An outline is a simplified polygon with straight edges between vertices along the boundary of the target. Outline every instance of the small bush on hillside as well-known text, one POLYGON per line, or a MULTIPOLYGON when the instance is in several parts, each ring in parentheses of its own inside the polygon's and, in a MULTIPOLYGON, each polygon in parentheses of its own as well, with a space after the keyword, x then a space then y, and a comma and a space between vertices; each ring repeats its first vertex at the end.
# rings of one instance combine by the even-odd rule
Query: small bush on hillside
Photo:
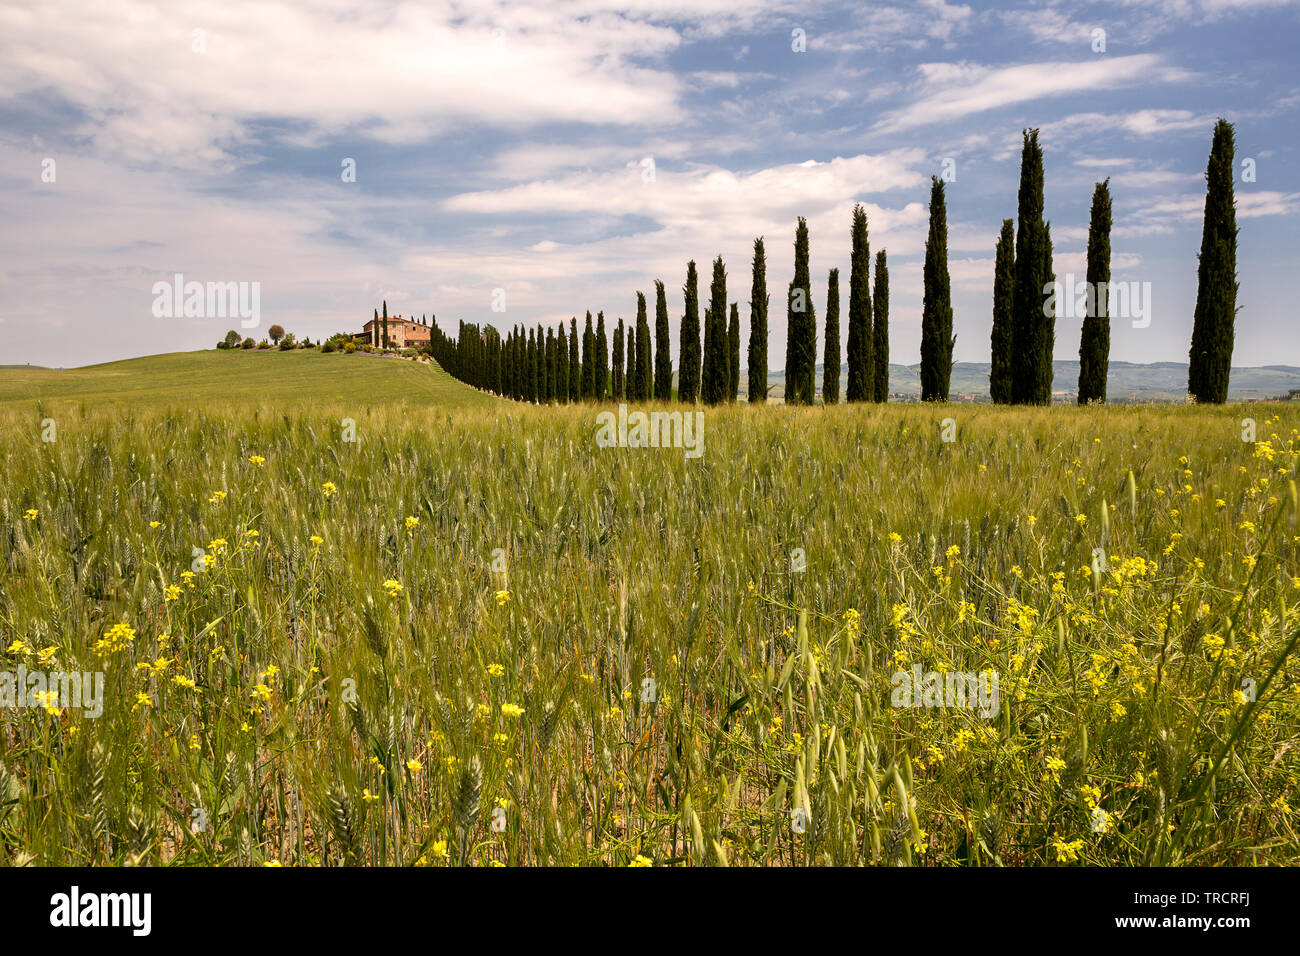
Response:
POLYGON ((347 354, 353 354, 356 350, 356 342, 347 342, 344 346, 343 351, 347 354))
POLYGON ((242 347, 244 349, 252 349, 256 347, 256 343, 254 339, 250 337, 248 337, 243 340, 242 347))

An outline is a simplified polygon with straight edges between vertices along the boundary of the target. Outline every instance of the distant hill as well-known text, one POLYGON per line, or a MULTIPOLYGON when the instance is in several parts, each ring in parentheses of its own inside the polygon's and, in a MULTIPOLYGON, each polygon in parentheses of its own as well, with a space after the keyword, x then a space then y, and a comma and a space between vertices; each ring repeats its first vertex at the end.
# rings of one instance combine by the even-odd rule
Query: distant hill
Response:
POLYGON ((306 349, 289 351, 203 351, 161 354, 66 370, 21 366, 9 367, 0 378, 0 407, 27 401, 84 403, 88 406, 181 406, 199 408, 207 403, 245 403, 270 407, 398 405, 444 407, 487 404, 495 399, 453 379, 436 364, 362 354, 325 353, 306 349))
MULTIPOLYGON (((1166 362, 1149 364, 1112 361, 1109 366, 1107 395, 1110 402, 1181 402, 1186 400, 1188 371, 1187 363, 1166 362)), ((1230 372, 1229 401, 1244 401, 1286 397, 1289 389, 1300 389, 1300 367, 1273 365, 1260 367, 1234 367, 1230 372)), ((950 382, 950 395, 953 401, 988 401, 989 363, 955 363, 950 382)), ((920 397, 920 366, 890 364, 890 394, 902 397, 920 397)), ((1054 365, 1055 401, 1077 401, 1078 361, 1056 361, 1054 365)), ((784 390, 784 374, 783 370, 769 375, 770 395, 779 400, 784 390)), ((815 381, 820 392, 822 367, 818 365, 815 381)), ((842 372, 841 392, 847 375, 846 369, 842 372)), ((748 386, 742 384, 740 391, 745 394, 748 386)))

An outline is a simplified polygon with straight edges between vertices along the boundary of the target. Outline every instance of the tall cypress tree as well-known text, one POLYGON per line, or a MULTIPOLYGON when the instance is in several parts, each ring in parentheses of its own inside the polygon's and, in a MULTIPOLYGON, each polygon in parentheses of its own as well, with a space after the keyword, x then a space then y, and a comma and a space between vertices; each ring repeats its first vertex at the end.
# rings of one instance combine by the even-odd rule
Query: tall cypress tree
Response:
POLYGON ((514 369, 514 397, 518 402, 526 399, 525 375, 526 371, 526 340, 522 328, 517 326, 514 331, 514 350, 515 354, 514 369))
POLYGON ((625 329, 626 395, 629 400, 635 400, 637 384, 637 368, 638 354, 636 338, 636 325, 634 321, 627 323, 625 329))
POLYGON ((638 400, 642 399, 641 390, 640 343, 642 328, 646 315, 646 300, 643 293, 637 291, 637 312, 635 320, 627 325, 633 333, 628 351, 629 380, 628 385, 628 396, 630 400, 638 400))
POLYGON ((517 368, 517 399, 521 401, 528 401, 528 388, 529 378, 526 329, 525 331, 521 325, 516 332, 517 368))
POLYGON ((576 315, 571 320, 569 343, 569 402, 578 402, 581 397, 581 365, 579 355, 579 337, 576 322, 576 315))
POLYGON ((859 204, 855 204, 852 219, 847 355, 848 373, 845 398, 849 402, 872 401, 875 396, 874 336, 872 330, 872 308, 869 284, 870 256, 866 210, 859 204))
POLYGON ((841 366, 839 332, 839 270, 834 268, 829 271, 823 366, 823 384, 822 389, 824 404, 839 404, 839 397, 841 366))
POLYGON ((638 365, 639 361, 639 350, 636 332, 636 326, 634 322, 629 322, 626 327, 625 351, 627 367, 627 395, 629 400, 634 400, 637 396, 636 392, 639 373, 638 365))
POLYGON ((382 336, 383 349, 387 349, 389 345, 388 318, 386 304, 386 300, 383 300, 383 310, 382 321, 383 325, 382 336))
MULTIPOLYGON (((1051 390, 1054 375, 1053 360, 1054 347, 1055 299, 1054 294, 1049 302, 1045 297, 1042 313, 1044 320, 1040 331, 1038 360, 1037 367, 1039 374, 1037 385, 1038 404, 1049 405, 1052 399, 1051 390)), ((1053 262, 1053 249, 1050 230, 1050 222, 1045 222, 1042 237, 1042 274, 1045 286, 1055 286, 1055 277, 1053 262)))
POLYGON ((694 405, 699 397, 701 366, 700 341, 700 327, 698 305, 698 281, 695 261, 688 262, 686 283, 683 288, 685 310, 681 324, 678 393, 680 401, 694 405))
MULTIPOLYGON (((707 343, 708 330, 712 327, 713 319, 711 306, 706 305, 704 309, 703 321, 703 328, 707 343)), ((707 366, 702 363, 702 372, 700 388, 700 401, 705 402, 705 396, 707 392, 707 384, 704 375, 708 370, 707 366)), ((703 357, 707 359, 707 349, 703 357)))
POLYGON ((767 291, 765 271, 765 251, 763 237, 754 239, 753 249, 751 297, 751 323, 748 347, 748 402, 766 404, 768 391, 768 317, 769 296, 767 291))
POLYGON ((1087 279, 1089 294, 1081 334, 1078 403, 1106 402, 1110 329, 1109 308, 1111 201, 1107 180, 1096 184, 1092 202, 1087 251, 1087 279))
POLYGON ((536 330, 536 385, 535 400, 540 404, 545 403, 545 385, 546 371, 545 338, 542 330, 539 326, 536 330))
POLYGON ((728 330, 728 355, 729 377, 726 401, 734 404, 738 399, 740 359, 740 332, 738 308, 738 304, 734 302, 730 304, 730 316, 728 330))
MULTIPOLYGON (((502 394, 506 397, 513 398, 514 358, 514 334, 512 329, 506 336, 503 347, 502 394)), ((431 346, 437 354, 441 347, 438 343, 431 342, 431 346)))
POLYGON ((560 321, 557 336, 557 383, 556 387, 557 401, 561 404, 565 404, 570 400, 569 385, 569 350, 564 327, 560 321))
POLYGON ((639 401, 647 401, 652 397, 653 373, 651 354, 651 338, 645 296, 638 292, 638 306, 636 324, 637 379, 636 396, 639 401))
POLYGON ((921 401, 948 402, 952 362, 952 352, 955 339, 952 334, 953 324, 947 252, 946 206, 943 181, 932 175, 929 230, 924 263, 924 282, 921 347, 921 401))
POLYGON ((996 246, 991 341, 990 395, 994 403, 1007 404, 1013 401, 1014 358, 1013 335, 1013 302, 1015 267, 1014 235, 1013 220, 1004 218, 996 246))
POLYGON ((515 399, 522 401, 527 400, 527 361, 526 334, 522 327, 517 327, 515 331, 515 399))
POLYGON ((545 376, 544 401, 549 404, 555 400, 555 392, 556 374, 555 370, 556 360, 556 347, 553 329, 546 329, 545 350, 546 361, 545 366, 545 376))
POLYGON ((596 339, 593 329, 591 312, 587 311, 585 328, 583 336, 581 393, 584 400, 595 400, 596 367, 595 356, 596 339))
POLYGON ((614 331, 612 359, 612 381, 613 399, 617 402, 622 402, 627 398, 624 359, 624 324, 620 317, 614 331))
POLYGON ((381 327, 379 315, 379 310, 375 308, 374 313, 371 338, 373 341, 369 344, 376 345, 380 342, 381 327))
POLYGON ((715 405, 721 403, 725 398, 729 375, 728 366, 726 332, 726 274, 722 257, 718 256, 713 263, 710 302, 705 326, 701 397, 704 404, 715 405))
POLYGON ((603 311, 600 311, 597 318, 596 351, 595 382, 595 396, 597 401, 602 402, 606 401, 608 397, 609 356, 608 345, 603 316, 603 311))
POLYGON ((1189 392, 1196 402, 1222 404, 1227 400, 1235 333, 1234 328, 1238 285, 1236 263, 1238 228, 1235 221, 1234 188, 1234 126, 1220 118, 1215 126, 1207 171, 1207 192, 1204 210, 1202 243, 1199 257, 1197 295, 1189 359, 1189 392))
POLYGON ((654 375, 653 397, 660 401, 670 401, 672 388, 672 366, 670 346, 670 330, 664 283, 656 279, 656 313, 654 375))
POLYGON ((809 261, 809 242, 806 218, 799 217, 796 230, 794 278, 789 285, 787 299, 787 346, 785 400, 789 404, 812 404, 815 386, 816 324, 810 286, 809 261))
POLYGON ((534 330, 530 328, 528 343, 528 401, 535 403, 538 399, 538 364, 537 351, 534 330))
POLYGON ((1054 315, 1047 315, 1048 280, 1045 267, 1051 257, 1050 240, 1043 218, 1044 206, 1043 154, 1038 142, 1038 129, 1024 131, 1018 203, 1012 333, 1012 401, 1019 404, 1050 404, 1052 376, 1052 344, 1054 340, 1054 315))
POLYGON ((876 256, 873 302, 874 321, 872 337, 873 341, 872 357, 874 368, 872 379, 875 402, 884 403, 888 401, 889 389, 889 282, 886 253, 882 248, 876 256))

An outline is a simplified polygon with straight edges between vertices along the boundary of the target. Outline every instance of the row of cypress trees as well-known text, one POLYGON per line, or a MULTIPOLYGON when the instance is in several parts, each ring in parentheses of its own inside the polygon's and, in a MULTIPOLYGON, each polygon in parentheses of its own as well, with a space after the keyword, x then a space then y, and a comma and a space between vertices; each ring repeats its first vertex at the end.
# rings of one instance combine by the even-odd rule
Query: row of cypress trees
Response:
MULTIPOLYGON (((567 336, 564 328, 511 329, 503 338, 494 327, 462 322, 454 339, 432 325, 430 352, 448 373, 472 385, 514 399, 540 403, 616 400, 672 400, 673 373, 664 282, 656 280, 655 332, 652 346, 645 293, 637 292, 636 324, 616 322, 611 357, 603 312, 587 313, 584 332, 579 336, 577 317, 572 318, 567 336)), ((739 303, 728 302, 726 265, 720 255, 713 261, 708 303, 701 326, 697 266, 688 262, 681 324, 677 398, 688 404, 734 403, 738 399, 741 355, 739 303)), ((870 258, 865 210, 858 204, 853 212, 849 310, 848 401, 886 401, 888 381, 888 270, 885 250, 876 256, 874 311, 868 269, 870 258)), ((815 394, 816 323, 810 288, 808 228, 802 216, 796 227, 795 276, 788 289, 789 338, 786 371, 786 402, 811 405, 815 394)), ((749 402, 767 402, 768 295, 764 238, 754 239, 751 277, 748 358, 749 402)), ((827 403, 840 401, 839 271, 830 270, 822 395, 827 403)))
MULTIPOLYGON (((1043 220, 1043 159, 1036 129, 1024 131, 1014 247, 1012 220, 1004 220, 996 248, 991 353, 990 393, 995 404, 1046 404, 1051 402, 1056 301, 1044 291, 1054 283, 1050 224, 1043 220)), ((1188 392, 1198 403, 1226 402, 1233 346, 1237 291, 1235 206, 1233 178, 1234 128, 1221 118, 1216 123, 1206 177, 1207 188, 1193 330, 1189 358, 1188 392)), ((1087 250, 1087 296, 1080 341, 1079 404, 1105 403, 1110 341, 1110 233, 1113 219, 1109 179, 1095 185, 1091 206, 1087 250)), ((927 297, 930 290, 927 255, 927 297)))
MULTIPOLYGON (((653 351, 645 295, 638 291, 635 325, 616 324, 611 371, 604 313, 588 314, 580 340, 575 316, 568 329, 513 329, 503 338, 494 328, 462 323, 454 341, 433 325, 430 350, 447 372, 473 385, 516 399, 539 402, 672 399, 672 367, 664 283, 657 280, 653 351)), ((1051 403, 1056 306, 1050 223, 1044 220, 1043 154, 1036 129, 1024 130, 1016 220, 1004 219, 995 249, 990 391, 995 404, 1047 405, 1051 403)), ((1227 397, 1237 293, 1233 126, 1221 119, 1216 125, 1207 175, 1207 194, 1189 369, 1189 392, 1197 401, 1223 403, 1227 397)), ((713 405, 737 401, 741 358, 738 303, 728 305, 726 268, 721 255, 713 261, 708 303, 701 326, 697 265, 689 261, 683 293, 677 396, 681 402, 713 405)), ((886 401, 888 393, 888 266, 884 249, 877 254, 872 289, 867 215, 859 203, 852 215, 845 401, 886 401)), ((921 342, 921 399, 928 402, 948 401, 955 342, 948 258, 945 182, 932 176, 924 270, 921 342)), ((1094 186, 1087 249, 1087 283, 1097 294, 1089 297, 1081 331, 1078 397, 1080 404, 1105 401, 1109 348, 1111 198, 1108 179, 1094 186)), ((801 216, 796 224, 794 274, 787 291, 787 339, 784 398, 789 405, 814 403, 817 326, 810 285, 808 226, 801 216)), ((767 401, 768 296, 764 239, 755 238, 751 266, 748 400, 767 401)), ((821 395, 827 404, 839 402, 841 373, 839 269, 829 270, 821 395)))

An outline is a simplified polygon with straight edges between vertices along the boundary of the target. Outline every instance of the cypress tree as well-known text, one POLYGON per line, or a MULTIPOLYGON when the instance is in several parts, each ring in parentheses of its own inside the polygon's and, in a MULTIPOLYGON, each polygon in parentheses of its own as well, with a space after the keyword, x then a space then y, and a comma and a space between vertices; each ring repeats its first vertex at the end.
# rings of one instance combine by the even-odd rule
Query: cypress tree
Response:
POLYGON ((530 380, 528 338, 526 330, 521 327, 518 336, 519 366, 518 370, 519 376, 518 399, 525 402, 529 400, 529 384, 530 380))
POLYGON ((636 397, 640 401, 647 401, 652 397, 653 373, 651 357, 651 339, 644 293, 638 293, 638 305, 636 327, 637 383, 636 397))
POLYGON ((560 322, 557 335, 557 378, 556 391, 557 401, 561 404, 565 404, 570 400, 569 389, 569 350, 563 322, 560 322))
POLYGON ((579 357, 579 339, 575 315, 571 320, 569 343, 569 402, 578 402, 581 397, 581 365, 579 357))
POLYGON ((380 330, 381 328, 379 314, 379 310, 375 308, 372 329, 372 344, 378 344, 380 340, 380 330))
POLYGON ((614 401, 621 402, 626 398, 625 384, 624 351, 624 326, 621 317, 617 323, 614 332, 612 360, 612 388, 614 401))
POLYGON ((839 395, 841 366, 839 332, 839 290, 838 285, 839 271, 836 267, 829 271, 823 367, 823 378, 822 395, 825 404, 839 404, 839 395))
POLYGON ((1085 405, 1091 402, 1105 402, 1108 370, 1109 340, 1110 333, 1109 310, 1111 203, 1107 180, 1095 185, 1091 211, 1087 251, 1087 280, 1089 292, 1080 343, 1080 369, 1078 391, 1078 404, 1085 405))
POLYGON ((512 334, 512 351, 513 355, 512 368, 512 398, 518 401, 524 398, 523 381, 524 359, 520 328, 516 327, 512 334))
POLYGON ((952 334, 952 313, 947 253, 946 207, 944 193, 944 182, 932 175, 929 230, 924 263, 924 283, 921 350, 921 401, 948 402, 952 364, 952 354, 955 338, 952 334))
POLYGON ((1013 299, 1015 270, 1014 257, 1014 235, 1013 220, 1005 219, 996 245, 991 347, 990 395, 994 403, 1007 404, 1013 401, 1014 356, 1013 339, 1013 299))
POLYGON ((534 330, 530 328, 528 340, 528 372, 527 401, 536 402, 538 398, 538 374, 537 351, 534 330))
POLYGON ((526 396, 525 376, 526 372, 526 340, 522 329, 517 327, 512 333, 510 346, 511 358, 511 385, 512 397, 518 400, 524 400, 526 396))
POLYGON ((630 401, 635 395, 637 371, 636 367, 637 359, 637 349, 635 333, 635 321, 625 323, 625 394, 630 401))
POLYGON ((710 303, 705 326, 701 398, 705 404, 714 405, 721 403, 725 398, 729 378, 727 350, 726 323, 727 306, 726 295, 726 274, 722 257, 718 256, 713 263, 710 303))
POLYGON ((387 349, 389 344, 388 321, 388 317, 386 305, 386 300, 383 300, 383 311, 382 322, 383 326, 382 335, 382 344, 384 349, 387 349))
POLYGON ((656 279, 656 326, 655 333, 654 398, 666 402, 671 400, 672 380, 672 367, 670 347, 670 327, 664 285, 662 281, 656 279))
POLYGON ((553 338, 548 334, 544 336, 540 326, 538 332, 539 351, 541 356, 541 367, 539 375, 540 383, 540 394, 539 398, 542 403, 548 403, 552 400, 554 347, 553 338))
POLYGON ((763 238, 759 237, 754 240, 753 248, 751 298, 751 324, 748 348, 748 402, 765 404, 767 400, 768 354, 768 332, 767 319, 769 300, 766 284, 765 267, 765 251, 763 238))
POLYGON ((700 334, 696 264, 693 260, 688 263, 686 283, 683 288, 685 311, 681 324, 678 393, 680 401, 694 405, 699 397, 701 367, 700 334))
POLYGON ((642 325, 645 315, 646 304, 644 293, 637 292, 637 312, 636 319, 627 326, 632 333, 629 351, 629 371, 628 394, 630 399, 639 400, 641 396, 640 342, 642 325))
POLYGON ((796 230, 794 278, 789 285, 787 300, 787 346, 785 399, 788 404, 812 404, 815 385, 816 325, 810 287, 809 262, 809 243, 806 219, 799 216, 796 230))
POLYGON ((869 281, 870 256, 868 236, 868 222, 865 209, 859 204, 855 204, 852 219, 847 355, 848 374, 845 399, 849 402, 872 401, 876 391, 874 381, 876 366, 873 355, 875 341, 872 330, 872 309, 869 281))
MULTIPOLYGON (((711 327, 713 322, 711 306, 706 305, 704 310, 703 323, 703 328, 707 337, 708 331, 711 327)), ((701 402, 705 401, 704 396, 707 390, 707 386, 702 373, 700 389, 700 398, 701 402)), ((703 366, 701 371, 708 372, 707 366, 703 366)))
POLYGON ((542 330, 539 326, 535 331, 535 361, 536 381, 534 395, 534 400, 540 404, 545 401, 545 340, 542 330))
POLYGON ((874 324, 872 337, 873 341, 872 355, 874 368, 872 379, 874 394, 874 401, 883 403, 888 401, 889 377, 889 343, 888 322, 889 300, 889 281, 886 257, 886 252, 883 248, 876 254, 875 281, 873 295, 874 324))
POLYGON ((591 312, 586 313, 586 324, 583 337, 581 395, 584 400, 590 400, 595 398, 595 335, 593 329, 591 312))
MULTIPOLYGON (((501 394, 505 397, 512 397, 511 392, 512 363, 513 359, 512 352, 512 333, 508 332, 503 342, 502 353, 502 376, 501 394)), ((435 343, 431 342, 431 346, 437 354, 438 347, 435 343)))
POLYGON ((625 385, 626 400, 631 403, 639 398, 639 384, 641 375, 638 331, 635 319, 628 319, 625 324, 625 364, 626 368, 625 385))
POLYGON ((1234 328, 1238 287, 1236 261, 1238 228, 1235 221, 1234 188, 1234 126, 1220 118, 1215 126, 1206 175, 1207 192, 1204 210, 1202 243, 1199 255, 1197 295, 1189 359, 1188 391, 1196 402, 1222 404, 1227 400, 1235 333, 1234 328))
POLYGON ((738 304, 733 302, 730 307, 730 317, 728 329, 728 352, 729 378, 726 401, 734 404, 738 397, 740 358, 740 334, 738 304))
MULTIPOLYGON (((558 343, 554 328, 547 328, 548 360, 548 377, 547 396, 548 402, 559 403, 559 367, 561 363, 558 350, 558 343)), ((562 361, 567 364, 567 354, 562 361)))
POLYGON ((607 400, 609 393, 609 385, 608 381, 609 373, 609 357, 608 342, 604 324, 603 311, 600 311, 597 318, 596 351, 595 382, 595 396, 597 401, 602 402, 607 400))
POLYGON ((1054 316, 1045 315, 1048 278, 1044 267, 1051 257, 1050 241, 1043 218, 1044 204, 1043 154, 1038 142, 1038 129, 1024 131, 1018 205, 1012 333, 1012 401, 1021 404, 1051 404, 1052 344, 1054 337, 1054 316))

